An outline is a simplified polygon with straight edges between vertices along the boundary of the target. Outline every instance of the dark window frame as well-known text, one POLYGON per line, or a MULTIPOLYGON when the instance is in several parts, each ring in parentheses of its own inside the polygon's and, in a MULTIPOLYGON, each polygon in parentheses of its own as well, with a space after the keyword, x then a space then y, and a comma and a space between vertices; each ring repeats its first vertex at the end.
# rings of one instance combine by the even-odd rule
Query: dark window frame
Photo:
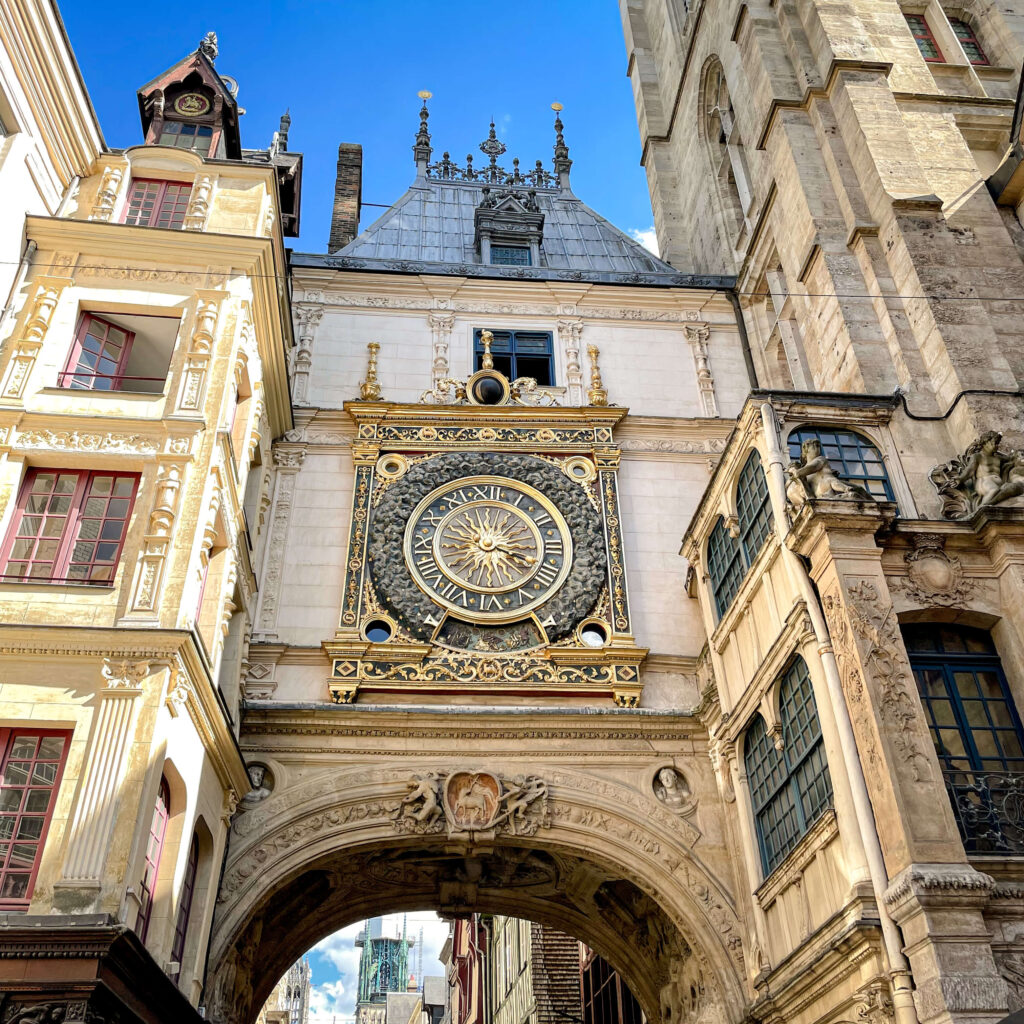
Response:
POLYGON ((895 502, 896 498, 883 454, 876 444, 867 436, 854 429, 810 423, 793 428, 788 435, 787 442, 790 457, 794 460, 799 459, 801 443, 813 436, 820 442, 823 454, 828 458, 833 470, 840 479, 863 486, 878 500, 895 502), (881 472, 869 473, 869 468, 876 463, 881 472), (849 458, 850 451, 856 448, 857 459, 849 458), (864 458, 869 454, 876 458, 864 458))
POLYGON ((532 254, 529 246, 509 245, 496 245, 492 244, 490 248, 491 257, 490 261, 492 265, 513 266, 532 266, 532 254), (515 258, 521 253, 524 258, 515 258))
MULTIPOLYGON (((494 341, 491 348, 495 369, 505 374, 510 381, 522 377, 531 377, 537 380, 539 386, 555 386, 555 366, 553 337, 552 332, 519 329, 515 330, 492 330, 494 341), (547 368, 547 381, 535 372, 522 372, 522 361, 545 363, 547 368), (525 350, 525 343, 536 343, 543 341, 544 352, 525 350), (523 350, 518 349, 523 344, 523 350)), ((476 328, 473 332, 474 370, 480 371, 483 352, 480 338, 483 328, 476 328)), ((524 369, 537 369, 528 365, 524 369)))
POLYGON ((813 688, 804 658, 797 656, 786 667, 779 682, 779 716, 782 732, 783 750, 777 750, 764 718, 759 714, 755 715, 744 735, 744 765, 749 782, 750 796, 762 866, 766 878, 782 864, 816 823, 832 807, 833 791, 813 688))
POLYGON ((182 972, 189 922, 193 903, 200 855, 198 834, 193 833, 185 874, 183 880, 175 922, 175 927, 171 950, 170 960, 179 964, 177 975, 182 972))

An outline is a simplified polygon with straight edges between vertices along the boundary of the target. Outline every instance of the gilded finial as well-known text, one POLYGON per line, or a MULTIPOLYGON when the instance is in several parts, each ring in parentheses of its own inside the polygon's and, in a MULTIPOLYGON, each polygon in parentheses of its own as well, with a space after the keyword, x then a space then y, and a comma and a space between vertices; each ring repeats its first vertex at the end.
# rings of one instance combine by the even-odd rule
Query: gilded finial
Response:
POLYGON ((587 349, 591 367, 591 379, 588 391, 588 401, 591 406, 608 406, 608 393, 603 384, 599 364, 599 350, 596 345, 590 344, 587 349))
POLYGON ((380 348, 380 343, 372 342, 367 345, 368 353, 367 377, 360 385, 360 391, 361 399, 367 401, 379 401, 382 397, 382 391, 377 376, 377 354, 380 348))
POLYGON ((493 370, 494 366, 493 357, 491 353, 491 346, 493 343, 493 333, 489 330, 481 330, 480 341, 484 351, 481 358, 481 369, 486 370, 493 370))
POLYGON ((423 103, 419 114, 420 122, 419 129, 415 138, 413 149, 414 156, 419 173, 425 176, 432 153, 431 140, 428 126, 429 112, 426 101, 432 97, 432 93, 427 90, 420 90, 417 95, 423 103))
POLYGON ((561 189, 566 192, 570 191, 570 182, 569 177, 572 161, 569 157, 569 149, 565 142, 563 132, 564 126, 560 116, 564 106, 557 102, 551 104, 551 108, 555 113, 555 119, 554 126, 556 135, 553 166, 561 189))

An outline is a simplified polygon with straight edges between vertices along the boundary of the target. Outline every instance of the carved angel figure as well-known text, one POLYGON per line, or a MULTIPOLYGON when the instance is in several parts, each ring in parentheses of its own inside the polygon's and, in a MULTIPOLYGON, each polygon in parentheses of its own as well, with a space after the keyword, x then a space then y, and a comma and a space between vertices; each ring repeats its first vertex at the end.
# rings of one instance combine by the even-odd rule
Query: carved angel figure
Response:
POLYGON ((970 444, 963 455, 933 469, 929 475, 943 501, 942 516, 951 519, 967 518, 980 508, 998 504, 1024 495, 1024 450, 1018 449, 1007 452, 1000 450, 1002 435, 996 431, 987 431, 970 444))
POLYGON ((821 449, 820 441, 816 438, 808 438, 802 443, 800 459, 790 463, 786 470, 789 480, 786 491, 788 500, 794 507, 799 508, 809 499, 843 499, 861 502, 874 500, 873 496, 862 486, 839 478, 821 449))
POLYGON ((421 824, 432 825, 443 813, 439 800, 438 781, 433 774, 415 776, 409 781, 410 793, 400 801, 397 817, 408 817, 421 824))

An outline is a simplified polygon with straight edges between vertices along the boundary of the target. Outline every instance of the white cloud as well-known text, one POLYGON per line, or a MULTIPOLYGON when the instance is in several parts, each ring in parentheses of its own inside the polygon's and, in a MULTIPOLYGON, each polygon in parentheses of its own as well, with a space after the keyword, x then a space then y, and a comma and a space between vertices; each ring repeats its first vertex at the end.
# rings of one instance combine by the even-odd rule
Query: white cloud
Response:
POLYGON ((656 256, 660 256, 659 248, 655 230, 653 226, 645 229, 632 228, 629 232, 632 237, 645 248, 656 256))

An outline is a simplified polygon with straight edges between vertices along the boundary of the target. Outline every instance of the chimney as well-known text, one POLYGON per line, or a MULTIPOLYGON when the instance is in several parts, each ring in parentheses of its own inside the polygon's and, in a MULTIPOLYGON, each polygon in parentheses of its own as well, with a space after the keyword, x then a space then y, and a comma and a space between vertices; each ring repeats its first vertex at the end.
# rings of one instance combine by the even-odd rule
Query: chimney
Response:
POLYGON ((328 253, 334 253, 341 249, 356 237, 359 225, 361 201, 362 150, 360 144, 342 143, 339 148, 333 212, 328 248, 328 253))

